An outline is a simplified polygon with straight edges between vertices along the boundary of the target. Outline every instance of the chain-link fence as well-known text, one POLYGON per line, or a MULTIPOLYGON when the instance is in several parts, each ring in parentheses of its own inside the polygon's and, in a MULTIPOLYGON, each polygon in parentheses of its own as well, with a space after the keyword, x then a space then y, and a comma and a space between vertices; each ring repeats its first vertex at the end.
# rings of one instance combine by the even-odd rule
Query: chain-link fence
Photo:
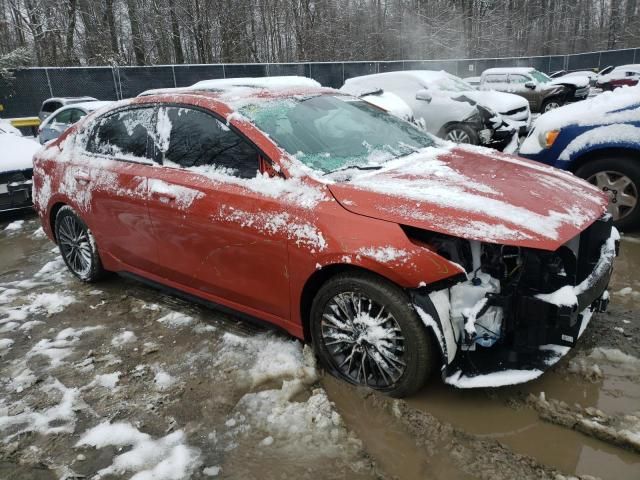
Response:
POLYGON ((444 70, 462 77, 478 76, 487 68, 506 66, 531 66, 548 73, 559 70, 571 71, 603 68, 609 65, 620 65, 640 62, 640 48, 566 55, 449 60, 350 62, 321 62, 265 64, 228 64, 127 67, 74 67, 32 68, 14 71, 14 80, 8 83, 0 80, 0 102, 5 106, 4 117, 37 116, 42 101, 53 96, 92 96, 102 100, 114 100, 132 97, 150 88, 176 87, 187 86, 204 79, 290 75, 298 75, 313 78, 323 85, 338 88, 349 78, 379 72, 402 70, 444 70))

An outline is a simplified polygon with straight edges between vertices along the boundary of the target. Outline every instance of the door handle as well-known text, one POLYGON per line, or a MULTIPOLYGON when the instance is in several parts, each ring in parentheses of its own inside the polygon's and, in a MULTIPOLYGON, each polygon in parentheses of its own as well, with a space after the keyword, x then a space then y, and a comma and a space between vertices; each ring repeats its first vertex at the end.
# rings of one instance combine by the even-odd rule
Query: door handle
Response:
POLYGON ((79 172, 74 175, 75 180, 80 184, 82 185, 86 185, 90 182, 90 178, 89 175, 83 172, 79 172))
POLYGON ((151 194, 153 198, 156 198, 165 203, 172 202, 176 200, 176 196, 172 194, 165 192, 158 192, 152 191, 151 194))

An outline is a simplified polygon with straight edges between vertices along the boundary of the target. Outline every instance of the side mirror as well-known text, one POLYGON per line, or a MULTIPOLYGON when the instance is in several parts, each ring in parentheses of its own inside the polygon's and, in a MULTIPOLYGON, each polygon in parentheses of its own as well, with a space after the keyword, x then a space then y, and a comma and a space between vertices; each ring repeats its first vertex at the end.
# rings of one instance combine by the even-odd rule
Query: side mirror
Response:
POLYGON ((529 81, 524 84, 526 88, 534 90, 536 88, 536 84, 532 81, 529 81))
POLYGON ((425 89, 420 89, 416 94, 416 100, 424 101, 426 102, 430 102, 432 101, 432 97, 430 93, 425 89))

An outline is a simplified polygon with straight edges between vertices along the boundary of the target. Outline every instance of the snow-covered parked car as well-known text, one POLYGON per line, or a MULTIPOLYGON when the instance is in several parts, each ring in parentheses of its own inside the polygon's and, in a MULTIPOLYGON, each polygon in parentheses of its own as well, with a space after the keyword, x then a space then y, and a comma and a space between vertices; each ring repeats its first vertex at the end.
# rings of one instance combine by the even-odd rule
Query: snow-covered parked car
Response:
POLYGON ((69 270, 82 281, 97 281, 105 270, 124 273, 273 324, 310 343, 326 369, 344 380, 400 397, 419 390, 431 371, 441 372, 447 382, 462 388, 523 382, 535 378, 566 354, 585 328, 593 311, 603 309, 619 237, 606 213, 607 197, 589 183, 556 169, 480 147, 451 145, 361 99, 331 89, 312 87, 266 89, 241 87, 215 91, 189 91, 138 97, 81 120, 37 154, 34 164, 34 202, 46 234, 57 244, 69 270))
POLYGON ((511 93, 524 97, 529 103, 530 109, 535 112, 546 112, 570 102, 583 100, 588 97, 590 89, 589 78, 585 76, 552 78, 541 72, 529 67, 504 67, 487 69, 481 75, 480 90, 494 90, 511 93))
POLYGON ((92 100, 93 101, 75 103, 64 106, 54 112, 43 121, 39 127, 38 132, 38 139, 41 145, 56 138, 64 132, 69 127, 91 112, 110 105, 113 102, 92 100))
POLYGON ((10 133, 0 132, 0 212, 16 210, 31 207, 32 176, 33 166, 32 160, 35 153, 41 146, 33 139, 10 133))
POLYGON ((341 90, 347 93, 357 95, 365 89, 373 90, 378 89, 395 94, 411 107, 414 117, 428 132, 454 142, 491 146, 502 148, 509 143, 521 127, 528 127, 530 115, 527 102, 517 96, 495 92, 479 92, 459 78, 444 71, 435 71, 413 70, 381 73, 351 78, 346 81, 341 90))
POLYGON ((632 64, 628 65, 617 66, 608 73, 599 76, 596 83, 596 87, 600 88, 603 90, 612 90, 624 86, 636 86, 640 81, 640 64, 632 64))
POLYGON ((4 133, 17 135, 18 136, 22 136, 22 134, 19 129, 13 126, 8 120, 2 119, 0 117, 0 134, 4 133))
POLYGON ((573 172, 602 189, 610 198, 609 209, 618 227, 626 229, 640 228, 640 86, 618 89, 576 104, 566 106, 540 116, 530 134, 520 147, 519 155, 573 172))

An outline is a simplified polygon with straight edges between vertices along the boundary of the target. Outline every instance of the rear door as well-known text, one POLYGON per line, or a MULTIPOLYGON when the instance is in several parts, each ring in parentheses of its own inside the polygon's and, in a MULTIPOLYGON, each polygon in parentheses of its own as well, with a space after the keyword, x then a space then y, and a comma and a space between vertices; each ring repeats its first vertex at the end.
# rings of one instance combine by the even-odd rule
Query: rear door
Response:
POLYGON ((269 195, 269 182, 284 180, 259 176, 260 153, 238 133, 207 111, 190 107, 166 106, 158 111, 158 142, 162 164, 149 179, 149 212, 153 223, 158 250, 157 274, 172 281, 174 287, 205 295, 211 300, 233 307, 241 306, 286 319, 289 315, 286 221, 289 217, 281 202, 269 195))
POLYGON ((101 253, 108 255, 110 260, 120 264, 118 268, 133 271, 149 271, 156 260, 155 242, 147 208, 148 178, 155 167, 151 158, 153 150, 153 140, 152 136, 155 107, 141 107, 130 107, 99 118, 91 128, 85 147, 85 155, 76 156, 74 168, 67 168, 65 182, 72 183, 77 204, 101 248, 101 253))

